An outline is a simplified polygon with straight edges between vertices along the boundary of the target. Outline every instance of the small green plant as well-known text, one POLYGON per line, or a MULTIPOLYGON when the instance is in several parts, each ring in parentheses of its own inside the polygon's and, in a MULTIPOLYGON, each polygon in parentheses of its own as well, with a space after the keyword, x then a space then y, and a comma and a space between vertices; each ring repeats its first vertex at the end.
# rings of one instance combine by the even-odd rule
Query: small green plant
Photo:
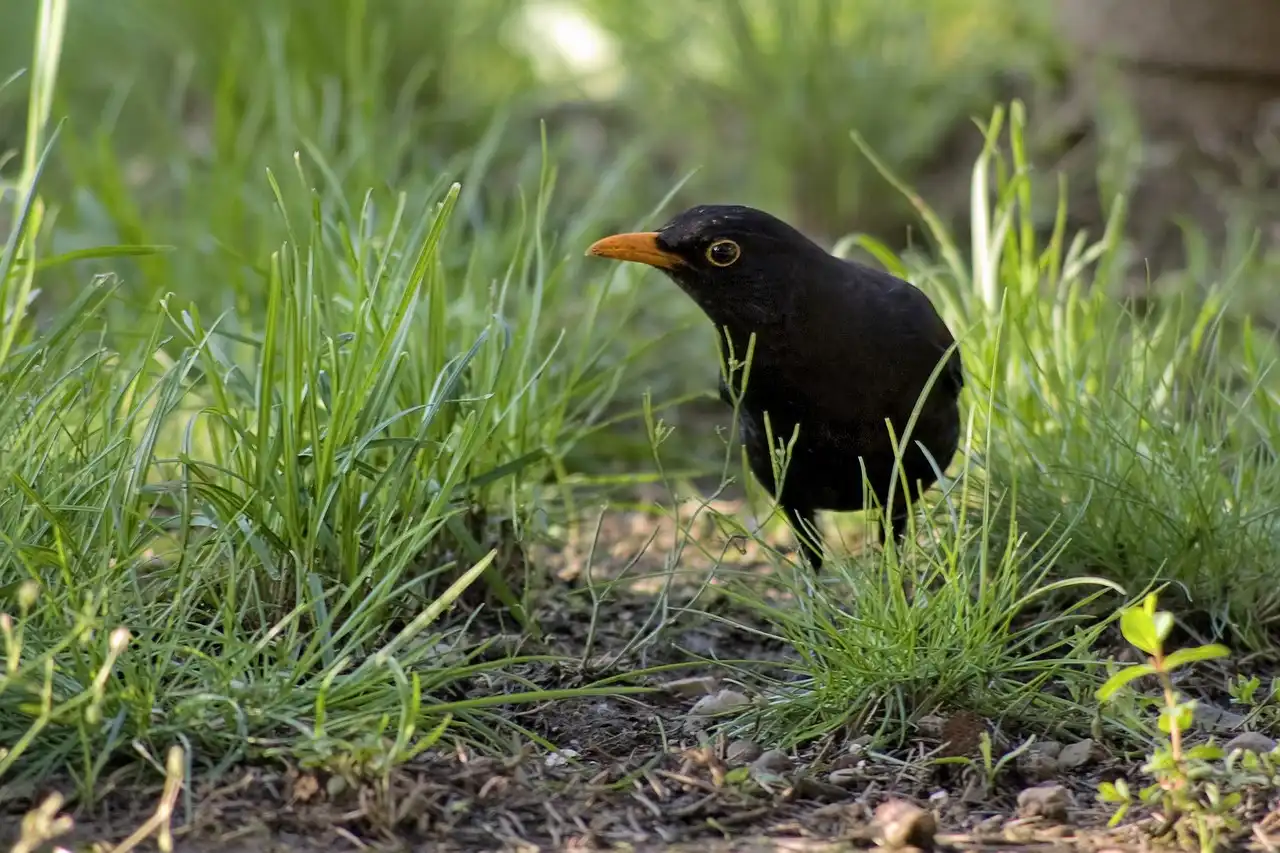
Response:
POLYGON ((976 784, 980 785, 984 796, 989 796, 995 788, 997 780, 1005 770, 1014 765, 1015 760, 1030 749, 1036 741, 1034 734, 1016 747, 997 757, 991 737, 987 730, 979 734, 978 745, 979 757, 961 756, 949 756, 937 759, 936 764, 958 764, 964 766, 970 779, 970 787, 976 784))
POLYGON ((1233 705, 1243 706, 1246 717, 1246 725, 1253 730, 1273 730, 1280 722, 1280 678, 1273 678, 1265 683, 1258 677, 1239 674, 1226 687, 1233 705))
MULTIPOLYGON (((1270 697, 1259 697, 1257 692, 1262 684, 1261 680, 1255 676, 1247 677, 1243 675, 1237 675, 1234 681, 1228 684, 1228 692, 1233 703, 1252 707, 1270 697)), ((1274 695, 1276 688, 1276 684, 1273 680, 1270 695, 1274 695)))
POLYGON ((1202 850, 1216 849, 1224 832, 1238 828, 1231 812, 1241 801, 1240 793, 1226 791, 1219 781, 1223 778, 1214 762, 1226 757, 1225 750, 1211 742, 1189 746, 1184 742, 1194 723, 1195 700, 1181 696, 1175 689, 1171 673, 1190 664, 1226 656, 1230 650, 1218 643, 1166 652, 1163 647, 1175 621, 1171 612, 1157 610, 1156 593, 1147 594, 1142 605, 1123 609, 1119 623, 1125 640, 1148 656, 1147 662, 1126 667, 1114 673, 1096 693, 1104 703, 1140 677, 1152 676, 1158 681, 1162 695, 1151 702, 1159 707, 1159 728, 1167 737, 1156 745, 1142 770, 1155 780, 1135 796, 1124 778, 1099 785, 1099 800, 1117 807, 1110 824, 1117 825, 1137 802, 1158 812, 1157 835, 1174 834, 1185 847, 1189 841, 1202 850))

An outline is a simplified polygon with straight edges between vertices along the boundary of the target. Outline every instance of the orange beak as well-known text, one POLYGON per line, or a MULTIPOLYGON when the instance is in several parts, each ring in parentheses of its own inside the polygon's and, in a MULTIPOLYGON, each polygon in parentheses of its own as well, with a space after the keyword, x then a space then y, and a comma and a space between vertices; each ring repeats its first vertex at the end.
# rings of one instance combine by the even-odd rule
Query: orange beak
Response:
POLYGON ((586 254, 622 261, 638 262, 662 269, 670 270, 682 265, 683 261, 678 255, 661 249, 657 242, 657 232, 639 232, 613 235, 597 241, 588 248, 586 254))

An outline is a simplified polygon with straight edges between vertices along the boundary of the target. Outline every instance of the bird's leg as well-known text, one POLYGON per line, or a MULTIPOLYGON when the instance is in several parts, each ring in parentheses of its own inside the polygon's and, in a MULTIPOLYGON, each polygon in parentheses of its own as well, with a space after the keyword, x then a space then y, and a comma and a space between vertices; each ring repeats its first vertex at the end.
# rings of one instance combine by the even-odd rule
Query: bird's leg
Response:
POLYGON ((792 526, 802 551, 812 569, 816 571, 821 569, 823 564, 822 543, 814 522, 815 514, 813 509, 805 507, 785 506, 784 511, 792 526))

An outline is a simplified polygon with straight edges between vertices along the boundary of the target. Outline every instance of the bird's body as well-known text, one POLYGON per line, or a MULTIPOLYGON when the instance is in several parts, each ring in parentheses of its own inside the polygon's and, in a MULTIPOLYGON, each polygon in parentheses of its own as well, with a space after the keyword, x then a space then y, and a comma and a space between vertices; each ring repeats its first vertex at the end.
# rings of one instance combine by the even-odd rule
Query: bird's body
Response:
MULTIPOLYGON (((833 256, 788 225, 761 211, 739 206, 703 206, 684 212, 656 232, 607 238, 592 246, 592 254, 647 263, 664 269, 703 309, 739 361, 745 358, 751 335, 755 336, 748 377, 739 408, 740 430, 753 474, 768 491, 777 492, 765 421, 766 412, 775 445, 787 442, 798 427, 779 498, 813 564, 821 565, 821 549, 805 541, 816 510, 853 511, 864 509, 864 477, 879 505, 886 506, 894 489, 889 528, 900 537, 904 532, 908 504, 938 479, 934 467, 945 469, 959 444, 959 394, 965 380, 952 335, 924 293, 906 281, 870 267, 833 256), (932 385, 904 442, 909 420, 935 369, 932 385), (894 440, 900 443, 903 464, 895 479, 894 440), (901 490, 902 479, 912 487, 906 496, 901 490)), ((719 395, 728 404, 733 397, 722 375, 719 395)))

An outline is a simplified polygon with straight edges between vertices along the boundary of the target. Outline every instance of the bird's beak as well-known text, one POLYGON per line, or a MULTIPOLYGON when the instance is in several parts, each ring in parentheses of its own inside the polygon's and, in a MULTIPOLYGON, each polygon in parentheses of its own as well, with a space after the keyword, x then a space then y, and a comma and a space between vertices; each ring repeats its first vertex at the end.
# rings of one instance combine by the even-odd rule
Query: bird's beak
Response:
POLYGON ((613 235, 597 241, 588 248, 586 254, 623 261, 638 262, 669 271, 684 263, 678 255, 661 249, 657 242, 657 232, 638 232, 613 235))

